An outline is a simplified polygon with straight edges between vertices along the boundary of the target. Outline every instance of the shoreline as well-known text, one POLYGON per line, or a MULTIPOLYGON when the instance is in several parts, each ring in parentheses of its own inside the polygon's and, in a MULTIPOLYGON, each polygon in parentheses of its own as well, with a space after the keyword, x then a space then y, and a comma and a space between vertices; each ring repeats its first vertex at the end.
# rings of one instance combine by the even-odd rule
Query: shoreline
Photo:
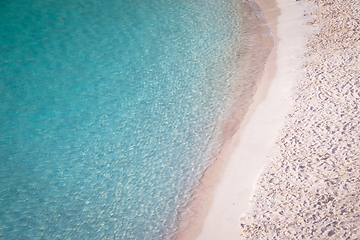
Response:
MULTIPOLYGON (((263 16, 263 11, 255 1, 251 0, 247 4, 248 11, 242 17, 250 21, 245 25, 245 33, 248 37, 244 44, 244 50, 251 46, 248 50, 243 52, 248 54, 243 63, 245 71, 245 74, 238 76, 240 83, 250 81, 247 79, 251 76, 253 83, 244 87, 247 91, 241 90, 234 107, 236 111, 228 113, 223 130, 224 141, 218 154, 215 161, 207 168, 194 191, 194 197, 182 211, 179 215, 179 230, 173 239, 187 240, 196 238, 201 233, 204 221, 211 206, 216 187, 222 178, 227 164, 238 142, 236 133, 240 132, 241 124, 246 118, 247 113, 253 103, 256 90, 261 82, 263 77, 268 57, 274 48, 275 44, 271 30, 266 20, 263 16)), ((236 90, 238 86, 233 86, 236 90)))
MULTIPOLYGON (((258 61, 263 63, 263 71, 258 72, 252 77, 258 81, 255 84, 256 90, 253 94, 252 98, 243 106, 239 106, 240 108, 238 113, 233 114, 234 120, 229 121, 230 129, 236 129, 236 132, 225 130, 228 139, 223 144, 219 153, 216 157, 215 162, 207 168, 203 176, 200 181, 199 186, 195 189, 196 197, 189 203, 190 205, 180 216, 182 226, 180 226, 181 231, 173 238, 177 240, 182 240, 197 239, 201 233, 206 218, 211 207, 216 189, 224 175, 225 170, 234 151, 239 141, 239 134, 242 128, 243 122, 247 122, 251 111, 257 103, 261 100, 264 93, 266 96, 266 89, 270 85, 271 79, 274 75, 274 71, 265 71, 265 67, 273 67, 275 64, 268 64, 269 56, 276 56, 274 52, 275 45, 275 41, 273 36, 274 32, 270 28, 268 22, 263 19, 266 29, 261 29, 265 32, 259 32, 259 28, 249 27, 248 32, 252 32, 254 38, 259 38, 259 41, 262 42, 262 49, 268 49, 262 51, 269 51, 269 55, 265 58, 263 62, 256 59, 252 56, 247 62, 249 71, 254 67, 251 63, 251 61, 258 61), (266 42, 265 38, 260 36, 265 34, 269 42, 266 42), (270 73, 270 74, 265 81, 263 77, 270 73), (233 125, 232 121, 237 122, 237 125, 233 125), (261 94, 257 94, 261 87, 261 94), (259 97, 259 101, 255 99, 259 97)), ((255 0, 251 0, 251 5, 255 5, 258 11, 260 7, 259 5, 255 0)), ((271 0, 271 4, 267 4, 271 11, 274 6, 275 0, 271 0)), ((263 8, 259 10, 263 12, 263 8)), ((265 2, 267 0, 260 0, 265 2)))
POLYGON ((285 123, 285 116, 288 112, 289 106, 289 99, 292 93, 291 89, 295 80, 301 73, 299 69, 303 61, 301 57, 305 50, 305 45, 308 38, 313 32, 313 28, 303 25, 312 18, 304 15, 304 10, 309 6, 305 2, 290 2, 286 0, 274 0, 270 1, 262 0, 255 1, 262 9, 272 30, 276 45, 269 56, 265 68, 265 72, 253 98, 253 102, 249 107, 244 119, 241 123, 238 131, 224 145, 216 161, 206 172, 201 182, 205 183, 205 197, 201 200, 204 205, 195 210, 199 214, 194 225, 179 234, 175 239, 241 239, 240 234, 239 219, 250 210, 249 201, 260 173, 266 164, 269 158, 277 154, 275 143, 282 127, 285 123), (286 39, 287 32, 293 28, 294 24, 299 25, 291 39, 286 39), (279 14, 290 11, 290 15, 279 14), (277 66, 281 66, 282 71, 279 72, 277 66), (289 52, 293 54, 288 58, 289 52))
MULTIPOLYGON (((278 43, 269 58, 262 81, 254 96, 254 102, 250 107, 246 116, 240 127, 240 131, 234 136, 234 148, 219 184, 216 188, 212 204, 205 220, 201 234, 196 239, 200 240, 217 239, 241 239, 240 234, 239 220, 250 208, 249 200, 255 189, 255 185, 262 170, 270 159, 276 156, 279 150, 276 146, 276 141, 280 134, 281 128, 285 125, 286 115, 290 109, 290 100, 293 95, 292 89, 296 80, 303 74, 301 66, 304 62, 302 55, 307 51, 305 47, 309 36, 313 33, 313 27, 304 24, 310 20, 311 16, 304 16, 304 11, 309 7, 307 2, 294 2, 286 0, 276 0, 277 6, 280 10, 275 32, 278 38, 278 43)), ((264 14, 267 11, 265 1, 258 1, 259 5, 263 8, 264 14)), ((271 19, 270 22, 277 22, 271 19)))

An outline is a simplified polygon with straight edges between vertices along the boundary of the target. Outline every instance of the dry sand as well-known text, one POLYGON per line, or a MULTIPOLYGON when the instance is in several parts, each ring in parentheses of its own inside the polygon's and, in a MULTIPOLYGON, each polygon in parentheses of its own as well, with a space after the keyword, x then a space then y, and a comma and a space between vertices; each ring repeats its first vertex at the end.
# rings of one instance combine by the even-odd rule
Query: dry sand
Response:
POLYGON ((254 239, 360 239, 360 131, 360 112, 359 108, 360 98, 360 19, 360 2, 356 0, 312 0, 319 6, 311 13, 316 17, 308 24, 319 27, 320 32, 311 37, 307 47, 307 63, 303 65, 304 74, 296 80, 288 118, 275 148, 281 150, 272 159, 262 173, 258 183, 258 187, 252 199, 252 210, 242 218, 240 227, 243 238, 254 239))

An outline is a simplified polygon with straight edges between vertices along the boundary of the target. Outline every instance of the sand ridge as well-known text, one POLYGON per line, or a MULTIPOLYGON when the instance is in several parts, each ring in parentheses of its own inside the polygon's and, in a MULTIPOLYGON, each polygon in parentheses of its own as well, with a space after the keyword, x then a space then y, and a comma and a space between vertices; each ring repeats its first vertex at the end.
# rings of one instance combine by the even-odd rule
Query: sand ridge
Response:
POLYGON ((305 55, 307 62, 303 67, 305 71, 303 77, 296 82, 295 91, 286 125, 283 129, 277 145, 280 150, 279 154, 271 160, 262 174, 258 182, 258 188, 252 199, 253 209, 240 219, 240 228, 242 237, 249 239, 355 239, 360 238, 360 133, 360 59, 359 55, 360 49, 360 2, 356 0, 310 0, 318 6, 311 14, 316 17, 308 23, 314 25, 321 29, 319 33, 312 36, 307 46, 308 51, 305 55))

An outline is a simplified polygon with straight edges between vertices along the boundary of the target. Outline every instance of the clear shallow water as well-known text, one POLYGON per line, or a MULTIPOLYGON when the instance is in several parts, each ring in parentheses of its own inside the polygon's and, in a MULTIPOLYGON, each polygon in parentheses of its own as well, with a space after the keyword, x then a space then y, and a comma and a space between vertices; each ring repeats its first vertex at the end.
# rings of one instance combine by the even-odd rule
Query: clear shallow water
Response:
POLYGON ((176 231, 179 210, 191 199, 191 192, 205 169, 213 160, 223 140, 221 134, 226 113, 239 92, 234 89, 239 68, 242 36, 244 2, 207 0, 185 1, 164 0, 160 1, 100 1, 96 0, 64 1, 41 0, 36 2, 14 0, 0 5, 0 48, 0 219, 0 238, 39 239, 169 239, 176 231))

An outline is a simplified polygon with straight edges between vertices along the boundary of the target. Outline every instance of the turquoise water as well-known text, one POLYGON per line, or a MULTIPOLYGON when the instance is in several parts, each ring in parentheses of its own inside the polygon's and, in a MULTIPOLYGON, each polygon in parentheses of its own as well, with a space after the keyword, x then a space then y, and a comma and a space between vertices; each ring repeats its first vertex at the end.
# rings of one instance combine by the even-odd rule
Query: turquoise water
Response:
POLYGON ((112 0, 108 1, 90 0, 68 1, 41 0, 37 1, 14 0, 0 3, 0 134, 0 239, 169 239, 177 232, 179 211, 192 199, 192 192, 206 168, 214 159, 223 141, 222 131, 224 119, 239 91, 233 88, 237 85, 235 75, 241 73, 241 55, 237 54, 246 35, 244 31, 246 3, 236 1, 200 0, 184 1, 162 0, 112 0))

